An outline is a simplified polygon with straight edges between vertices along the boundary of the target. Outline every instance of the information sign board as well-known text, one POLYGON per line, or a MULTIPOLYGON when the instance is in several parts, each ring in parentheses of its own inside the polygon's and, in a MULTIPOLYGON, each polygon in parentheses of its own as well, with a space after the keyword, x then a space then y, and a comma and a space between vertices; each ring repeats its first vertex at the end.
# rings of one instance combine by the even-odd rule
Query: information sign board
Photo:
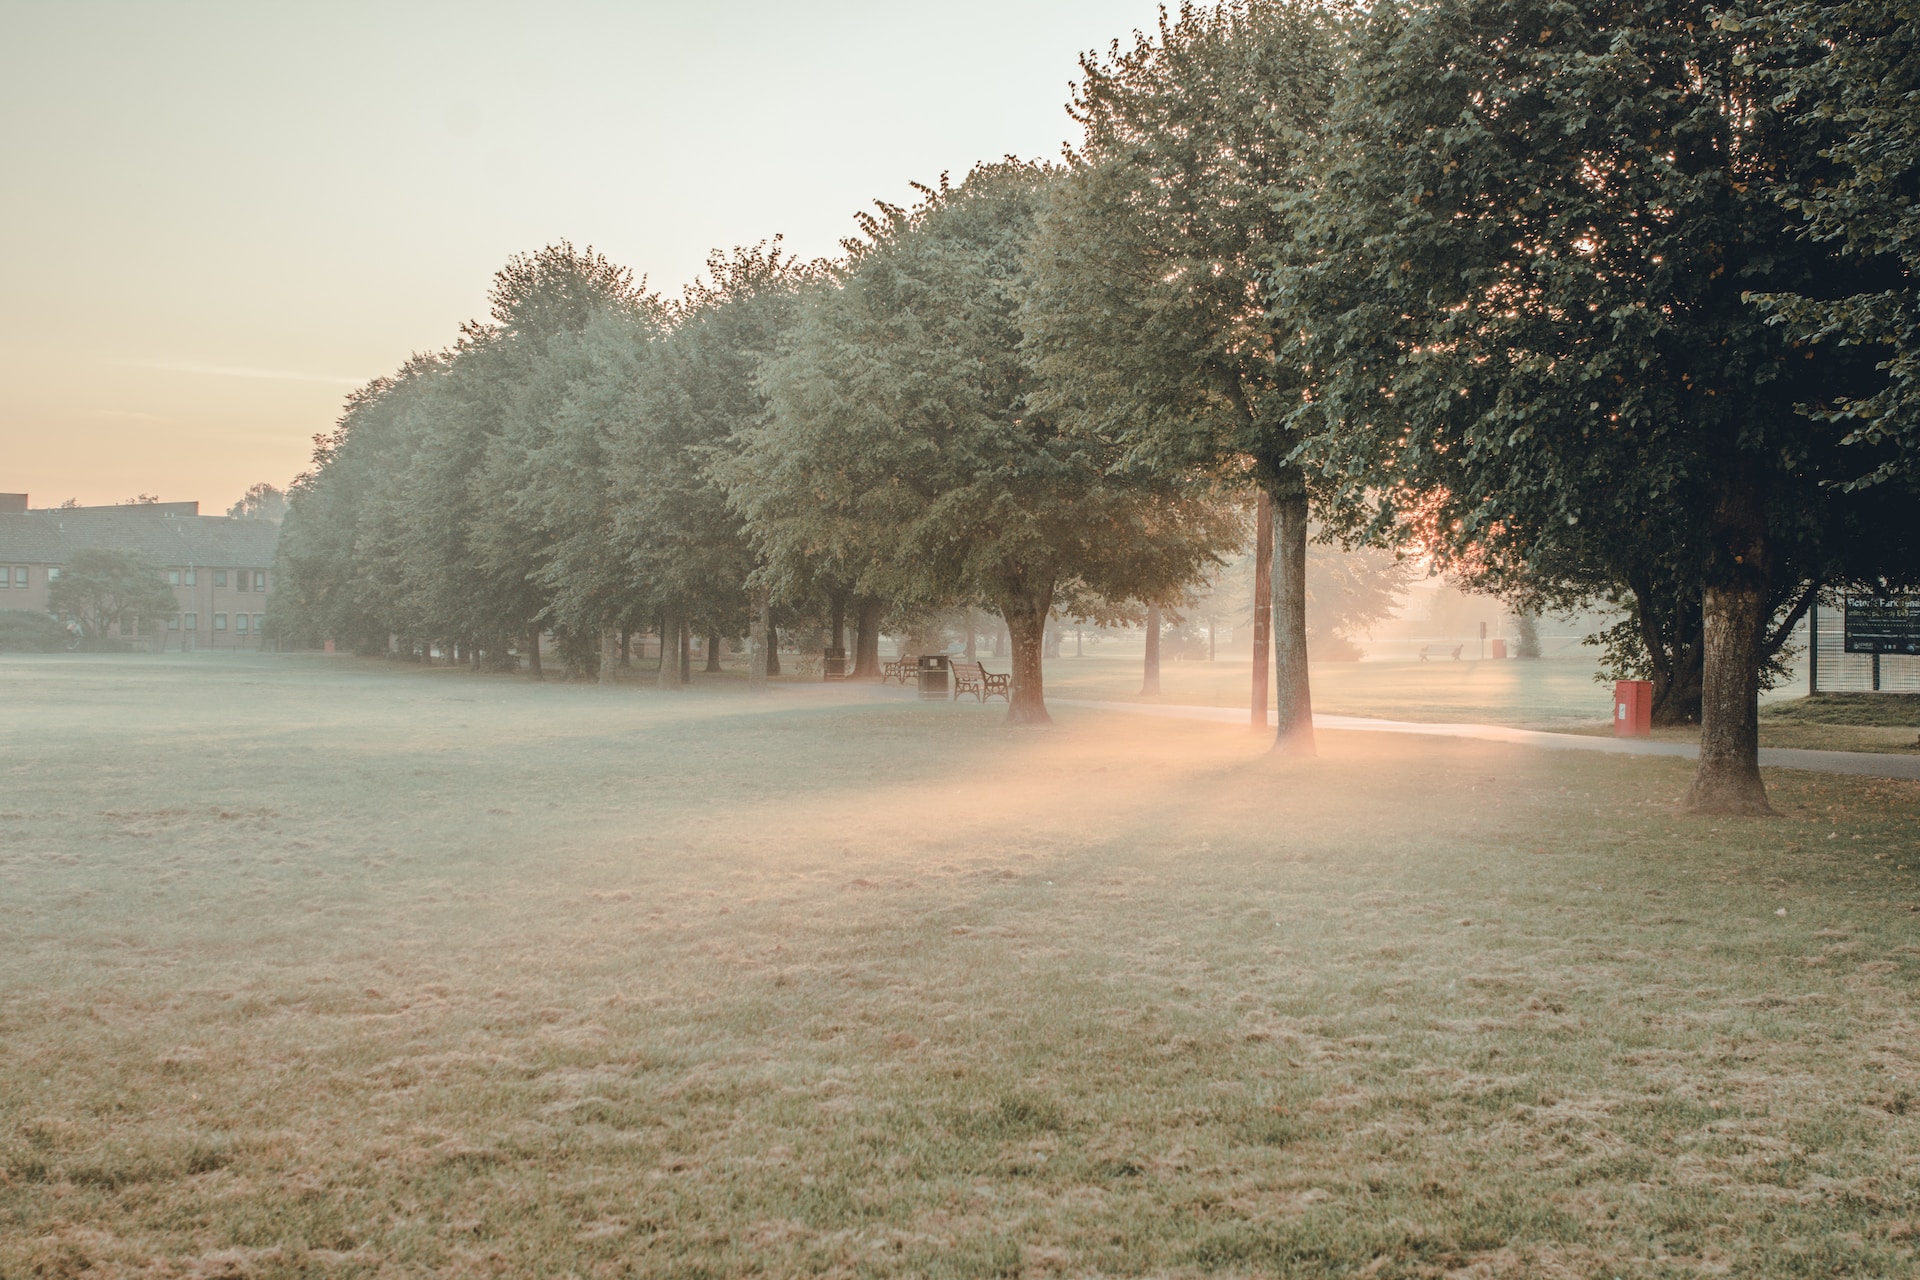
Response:
POLYGON ((1920 654, 1920 597, 1847 596, 1845 600, 1844 623, 1844 649, 1847 653, 1870 654, 1920 654))

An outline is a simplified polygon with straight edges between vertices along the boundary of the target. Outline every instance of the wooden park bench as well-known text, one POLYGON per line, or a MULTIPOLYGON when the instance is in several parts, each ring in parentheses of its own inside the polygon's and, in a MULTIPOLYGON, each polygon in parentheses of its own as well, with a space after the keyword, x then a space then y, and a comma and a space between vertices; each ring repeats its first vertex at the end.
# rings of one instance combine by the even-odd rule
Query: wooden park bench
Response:
POLYGON ((1429 661, 1435 656, 1442 653, 1449 653, 1453 660, 1460 660, 1464 649, 1464 644, 1454 646, 1449 650, 1444 646, 1427 645, 1420 648, 1418 657, 1420 661, 1429 661))
POLYGON ((988 672, 980 662, 957 659, 950 663, 953 675, 953 697, 955 701, 963 692, 974 692, 982 704, 991 696, 1000 696, 1010 702, 1010 675, 988 672))
POLYGON ((883 664, 882 683, 897 678, 903 686, 908 679, 917 675, 918 656, 904 654, 883 664))

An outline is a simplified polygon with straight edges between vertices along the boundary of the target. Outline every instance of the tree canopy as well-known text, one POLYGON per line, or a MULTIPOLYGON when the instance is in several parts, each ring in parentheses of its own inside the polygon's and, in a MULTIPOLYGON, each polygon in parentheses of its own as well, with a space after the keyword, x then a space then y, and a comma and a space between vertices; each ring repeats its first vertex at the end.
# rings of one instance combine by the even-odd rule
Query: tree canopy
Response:
POLYGON ((1062 164, 992 163, 866 214, 834 262, 797 262, 775 241, 711 256, 703 279, 666 300, 596 252, 561 243, 510 260, 493 281, 487 318, 355 394, 292 491, 282 539, 281 633, 461 652, 512 666, 552 634, 571 672, 602 672, 636 629, 660 632, 662 684, 679 684, 690 634, 756 634, 755 672, 766 675, 774 617, 856 619, 856 672, 872 673, 883 619, 918 637, 942 609, 995 608, 1015 640, 1014 722, 1046 720, 1040 662, 1048 615, 1119 618, 1179 604, 1220 554, 1242 543, 1246 489, 1257 495, 1257 557, 1277 540, 1271 580, 1281 748, 1310 751, 1309 607, 1324 651, 1342 613, 1386 607, 1407 546, 1525 614, 1612 601, 1623 620, 1605 632, 1608 671, 1651 676, 1662 719, 1703 722, 1696 808, 1761 812, 1756 692, 1785 666, 1795 623, 1823 590, 1912 586, 1920 570, 1916 469, 1914 16, 1911 6, 1772 0, 1576 4, 1566 0, 1223 0, 1164 13, 1154 29, 1085 56, 1068 111, 1082 133, 1062 164), (1364 585, 1309 582, 1309 520, 1328 538, 1380 547, 1364 585))
POLYGON ((1070 111, 1084 135, 1042 206, 1023 327, 1044 385, 1038 404, 1080 430, 1116 439, 1135 464, 1167 472, 1198 468, 1231 484, 1258 484, 1270 492, 1278 519, 1276 667, 1281 700, 1277 741, 1293 750, 1311 750, 1304 583, 1309 493, 1308 474, 1292 461, 1297 442, 1292 414, 1305 388, 1306 366, 1278 357, 1284 335, 1267 307, 1265 280, 1273 251, 1291 237, 1292 209, 1279 198, 1305 181, 1304 160, 1333 96, 1339 70, 1340 17, 1327 6, 1294 0, 1233 0, 1211 8, 1186 3, 1126 47, 1116 40, 1106 55, 1086 54, 1070 111))
POLYGON ((1703 809, 1764 810, 1756 757, 1758 674, 1821 581, 1888 568, 1875 528, 1893 513, 1845 488, 1889 463, 1890 451, 1825 428, 1795 407, 1845 388, 1872 389, 1874 357, 1857 349, 1818 349, 1770 322, 1745 296, 1754 291, 1845 292, 1864 267, 1807 236, 1772 186, 1822 164, 1819 139, 1773 105, 1735 33, 1714 27, 1711 4, 1581 5, 1530 0, 1442 0, 1377 6, 1356 37, 1319 184, 1296 198, 1304 234, 1279 265, 1283 306, 1320 378, 1319 395, 1298 416, 1315 431, 1308 453, 1351 511, 1370 513, 1375 531, 1398 525, 1495 585, 1546 595, 1585 576, 1633 587, 1664 562, 1702 602, 1703 750, 1692 802, 1703 809))
POLYGON ((1009 626, 1015 649, 1010 720, 1035 724, 1046 721, 1040 659, 1046 621, 1062 586, 1073 582, 1113 598, 1152 597, 1194 577, 1209 560, 1220 528, 1204 491, 1182 475, 1129 466, 1123 447, 1099 433, 1073 430, 1037 403, 1038 378, 1020 342, 1020 304, 1037 213, 1050 168, 1008 161, 977 168, 959 185, 925 189, 914 207, 881 206, 831 285, 814 292, 789 349, 762 373, 774 413, 748 440, 735 473, 734 492, 759 537, 824 554, 855 569, 857 589, 932 606, 977 595, 992 602, 1009 626))
POLYGON ((136 624, 154 624, 178 612, 178 605, 159 565, 134 552, 103 548, 84 548, 75 552, 48 586, 48 611, 80 623, 87 648, 104 651, 111 643, 111 632, 116 628, 126 629, 136 624))

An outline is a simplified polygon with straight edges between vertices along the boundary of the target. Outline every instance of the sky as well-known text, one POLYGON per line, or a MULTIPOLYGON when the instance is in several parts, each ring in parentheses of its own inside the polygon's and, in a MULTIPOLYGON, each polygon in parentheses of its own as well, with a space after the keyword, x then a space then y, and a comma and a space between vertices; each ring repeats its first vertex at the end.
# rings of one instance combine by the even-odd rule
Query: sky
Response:
POLYGON ((116 502, 145 493, 221 511, 257 480, 283 486, 307 466, 314 435, 331 430, 347 392, 420 351, 449 345, 463 321, 482 315, 488 279, 508 257, 563 239, 594 247, 670 292, 694 278, 710 249, 782 235, 795 252, 828 255, 873 199, 911 199, 909 184, 1005 155, 1052 159, 1075 132, 1064 108, 1080 54, 1157 20, 1151 0, 969 0, 965 3, 424 3, 0 0, 0 491, 31 493, 33 505, 116 502))

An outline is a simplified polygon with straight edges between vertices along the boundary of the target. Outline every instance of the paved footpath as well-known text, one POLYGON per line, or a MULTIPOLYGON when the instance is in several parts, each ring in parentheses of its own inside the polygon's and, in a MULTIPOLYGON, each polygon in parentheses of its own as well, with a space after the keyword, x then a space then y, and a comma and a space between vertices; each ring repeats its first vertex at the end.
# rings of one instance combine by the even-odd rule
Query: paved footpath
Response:
MULTIPOLYGON (((1489 724, 1408 722, 1373 718, 1316 714, 1313 723, 1319 729, 1396 733, 1465 738, 1550 748, 1596 751, 1623 754, 1698 757, 1696 744, 1528 730, 1489 724)), ((1920 754, 1910 755, 1783 748, 1761 748, 1761 765, 1864 776, 1920 780, 1920 754)), ((1195 719, 1247 726, 1248 712, 1243 708, 1115 702, 1054 698, 1052 704, 1180 719, 1195 719)))

